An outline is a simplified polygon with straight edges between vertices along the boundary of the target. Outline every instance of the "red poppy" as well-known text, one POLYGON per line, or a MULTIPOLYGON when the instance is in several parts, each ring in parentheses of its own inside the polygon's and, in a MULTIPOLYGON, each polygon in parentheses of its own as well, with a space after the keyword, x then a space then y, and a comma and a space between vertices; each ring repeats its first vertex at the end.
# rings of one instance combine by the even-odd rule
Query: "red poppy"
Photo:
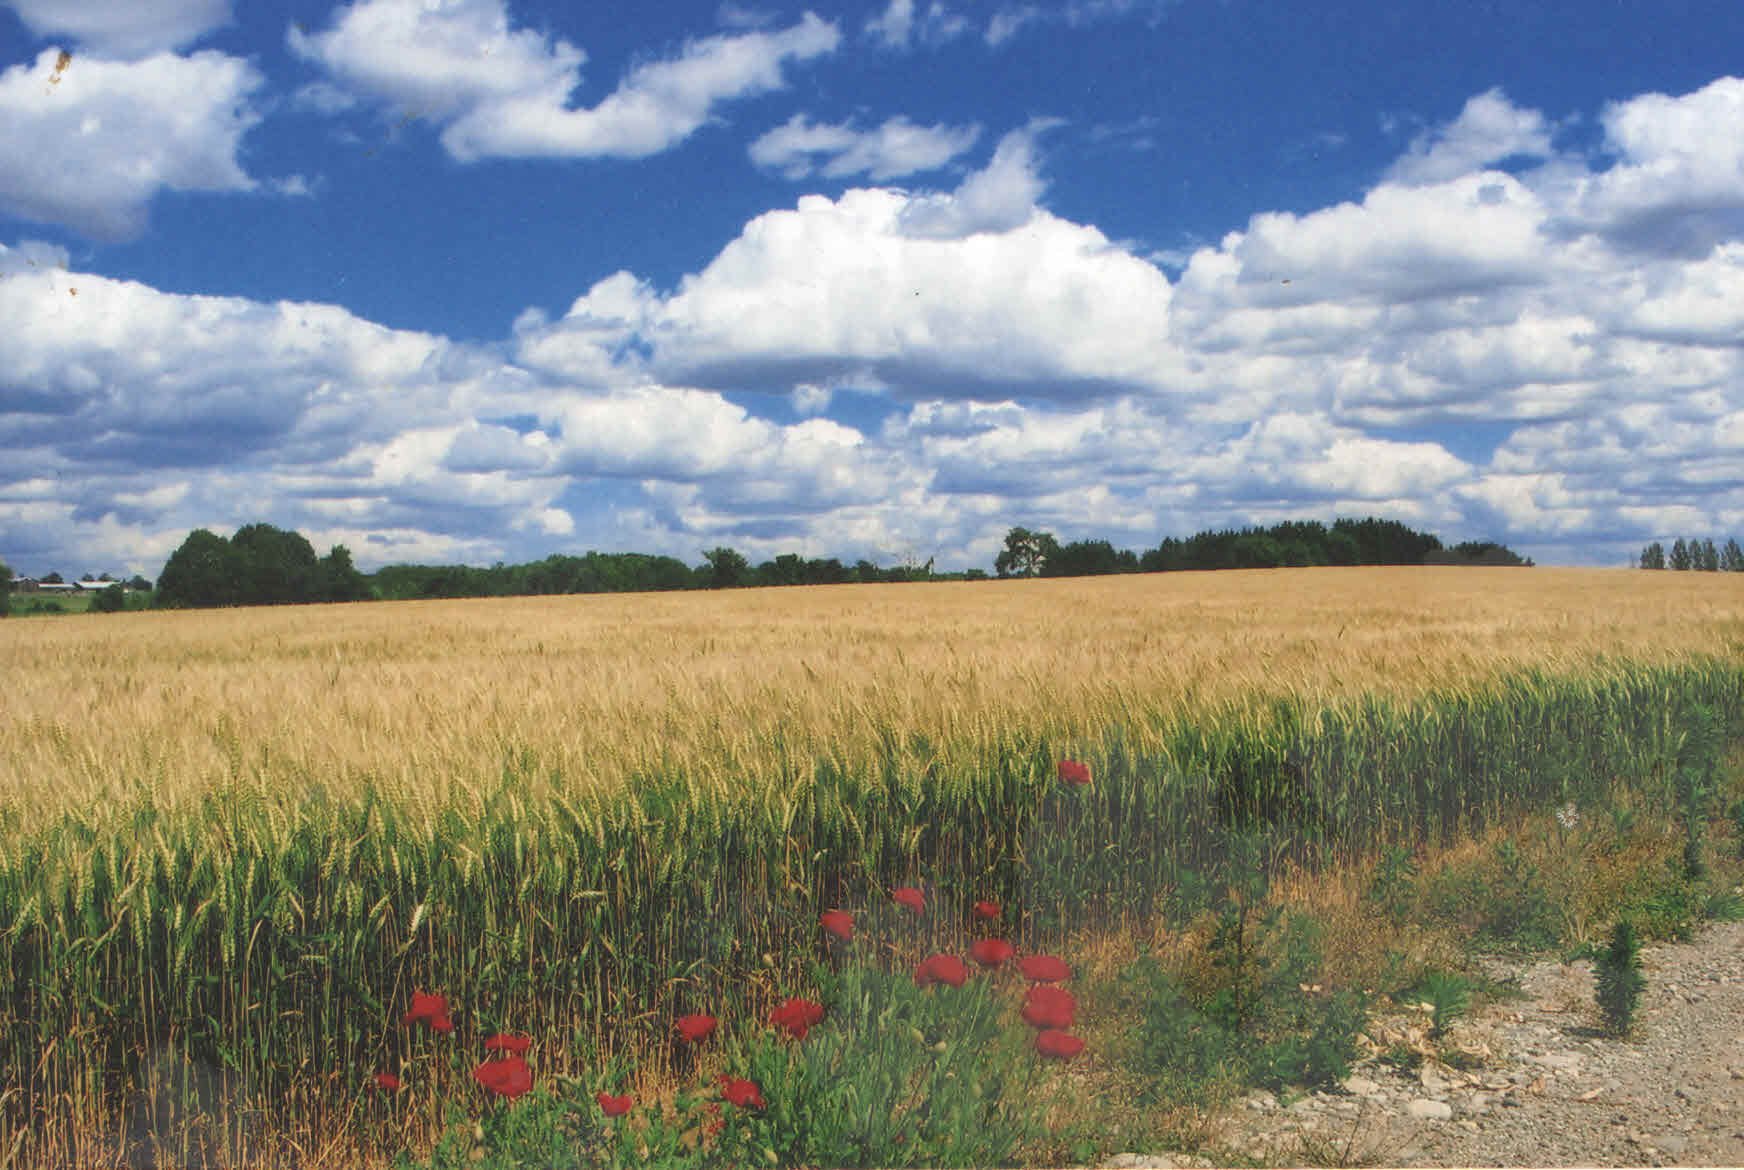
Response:
POLYGON ((454 1030, 454 1025, 451 1019, 446 1013, 429 1021, 429 1027, 434 1031, 441 1034, 451 1034, 454 1030))
POLYGON ((994 969, 1002 965, 1013 957, 1014 949, 1010 943, 1005 940, 996 938, 977 939, 972 943, 970 949, 972 959, 984 968, 994 969))
POLYGON ((849 912, 840 910, 830 910, 820 915, 820 923, 826 931, 844 940, 852 940, 854 927, 852 916, 849 912))
POLYGON ((606 1117, 617 1117, 628 1113, 632 1106, 632 1099, 630 1095, 614 1096, 602 1091, 596 1094, 596 1099, 606 1117))
POLYGON ((408 1026, 418 1023, 422 1023, 439 1031, 452 1031, 452 1024, 449 1020, 447 1002, 443 996, 414 991, 411 1006, 402 1019, 402 1023, 408 1026), (448 1027, 439 1027, 438 1023, 446 1023, 448 1027))
POLYGON ((923 913, 925 909, 925 897, 921 890, 913 887, 900 887, 892 890, 891 895, 892 899, 905 908, 918 915, 923 913))
POLYGON ((513 1034, 502 1034, 498 1033, 487 1039, 484 1044, 485 1050, 508 1053, 516 1055, 524 1055, 530 1047, 531 1041, 530 1037, 513 1034))
POLYGON ((1058 765, 1058 774, 1061 781, 1067 784, 1077 786, 1088 785, 1091 781, 1090 769, 1085 763, 1069 760, 1061 760, 1058 765))
POLYGON ((676 1022, 676 1028, 683 1040, 693 1044, 698 1043, 709 1036, 715 1029, 717 1022, 715 1017, 704 1014, 693 1014, 680 1017, 676 1022))
POLYGON ((729 1102, 743 1109, 762 1109, 766 1106, 758 1086, 752 1081, 723 1075, 717 1078, 722 1087, 723 1097, 729 1102))
POLYGON ((1030 1026, 1040 1029, 1063 1029, 1071 1027, 1075 1018, 1076 1001, 1069 991, 1051 986, 1039 985, 1027 989, 1022 1017, 1030 1026))
POLYGON ((473 1078, 491 1092, 506 1099, 513 1100, 531 1089, 533 1081, 531 1069, 520 1056, 509 1056, 503 1058, 482 1063, 473 1070, 473 1078))
POLYGON ((383 1072, 374 1075, 373 1081, 380 1091, 387 1093, 397 1092, 401 1087, 401 1081, 396 1075, 383 1072))
POLYGON ((1018 961, 1019 969, 1025 978, 1034 983, 1051 983, 1071 979, 1071 970, 1063 960, 1051 955, 1026 956, 1018 961))
POLYGON ((1048 1029, 1038 1033, 1035 1042, 1036 1051, 1045 1058, 1068 1060, 1081 1053, 1086 1043, 1080 1038, 1055 1029, 1048 1029))
POLYGON ((798 998, 789 998, 770 1013, 770 1024, 788 1031, 797 1040, 804 1040, 810 1028, 822 1022, 825 1010, 821 1004, 798 998))
POLYGON ((962 987, 968 976, 967 967, 959 957, 946 954, 936 954, 929 957, 917 966, 914 973, 914 981, 917 986, 925 988, 935 982, 944 983, 952 987, 962 987))
POLYGON ((988 921, 994 921, 1000 917, 1001 909, 998 903, 990 900, 982 900, 974 902, 973 913, 975 917, 988 921))

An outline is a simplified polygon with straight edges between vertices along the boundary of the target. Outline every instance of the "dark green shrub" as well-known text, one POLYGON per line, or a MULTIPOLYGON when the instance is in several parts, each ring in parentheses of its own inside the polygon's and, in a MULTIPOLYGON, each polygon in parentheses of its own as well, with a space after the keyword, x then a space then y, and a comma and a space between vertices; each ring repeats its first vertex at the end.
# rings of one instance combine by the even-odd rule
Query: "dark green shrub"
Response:
POLYGON ((1608 1030, 1615 1035, 1624 1035, 1630 1031, 1640 994, 1645 985, 1639 957, 1640 941, 1632 924, 1625 920, 1617 923, 1613 930, 1609 947, 1600 957, 1596 966, 1596 997, 1608 1030))

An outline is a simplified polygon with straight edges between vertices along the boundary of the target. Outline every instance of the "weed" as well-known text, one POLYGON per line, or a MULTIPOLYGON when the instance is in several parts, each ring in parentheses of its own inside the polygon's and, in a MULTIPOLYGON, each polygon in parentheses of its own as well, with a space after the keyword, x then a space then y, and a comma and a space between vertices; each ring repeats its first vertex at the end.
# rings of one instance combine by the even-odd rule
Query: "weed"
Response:
POLYGON ((1625 1035, 1631 1030, 1640 994, 1645 985, 1639 957, 1640 941, 1632 924, 1624 920, 1618 922, 1613 929, 1609 947, 1598 961, 1596 969, 1596 997, 1607 1028, 1614 1035, 1625 1035))

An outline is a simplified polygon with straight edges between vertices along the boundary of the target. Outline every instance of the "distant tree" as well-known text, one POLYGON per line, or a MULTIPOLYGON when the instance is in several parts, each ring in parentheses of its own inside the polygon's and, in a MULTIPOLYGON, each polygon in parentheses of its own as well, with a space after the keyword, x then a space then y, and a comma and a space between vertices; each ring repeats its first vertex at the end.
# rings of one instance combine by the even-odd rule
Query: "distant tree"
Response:
POLYGON ((140 592, 150 591, 152 587, 152 583, 141 575, 136 574, 125 583, 125 588, 140 592))
POLYGON ((241 604, 241 594, 237 561, 229 541, 203 528, 193 531, 171 555, 159 575, 155 600, 157 606, 168 608, 223 606, 241 604))
POLYGON ((90 608, 91 612, 104 613, 124 612, 127 606, 125 591, 120 583, 113 583, 96 592, 92 599, 90 608))
POLYGON ((1694 561, 1688 546, 1681 537, 1674 541, 1668 560, 1669 569, 1683 571, 1690 570, 1694 561))
POLYGON ((1640 567, 1644 569, 1664 570, 1666 566, 1666 557, 1664 547, 1656 541, 1645 546, 1640 555, 1640 567))
POLYGON ((698 570, 707 588, 731 588, 750 583, 751 569, 746 557, 729 547, 718 547, 704 552, 705 566, 698 570))
POLYGON ((322 601, 343 602, 366 600, 372 597, 368 579, 355 568, 349 550, 343 545, 334 545, 319 564, 319 594, 322 601))
POLYGON ((1015 527, 1007 532, 1003 549, 996 558, 994 568, 999 577, 1033 577, 1041 573, 1050 559, 1058 555, 1060 550, 1054 536, 1045 532, 1030 532, 1027 528, 1015 527))
POLYGON ((320 568, 313 548, 302 534, 261 522, 240 527, 229 542, 236 557, 239 580, 239 603, 253 605, 309 602, 320 598, 320 568))
POLYGON ((1719 562, 1721 571, 1736 572, 1744 572, 1744 549, 1740 548, 1737 539, 1728 539, 1720 555, 1719 562))
POLYGON ((1694 568, 1701 571, 1719 571, 1719 554, 1712 539, 1705 539, 1697 545, 1692 544, 1692 560, 1694 568))
POLYGON ((1425 564, 1489 566, 1532 566, 1531 558, 1523 558, 1505 546, 1489 541, 1467 541, 1446 549, 1426 554, 1425 564))
POLYGON ((57 571, 52 571, 40 579, 42 583, 49 584, 65 584, 64 580, 61 574, 57 571))
POLYGON ((7 616, 10 611, 10 597, 14 572, 4 561, 0 561, 0 617, 7 616))
POLYGON ((1042 567, 1041 575, 1047 577, 1066 577, 1111 574, 1138 571, 1138 557, 1130 551, 1116 549, 1106 540, 1091 541, 1074 541, 1059 547, 1053 555, 1048 557, 1042 567))

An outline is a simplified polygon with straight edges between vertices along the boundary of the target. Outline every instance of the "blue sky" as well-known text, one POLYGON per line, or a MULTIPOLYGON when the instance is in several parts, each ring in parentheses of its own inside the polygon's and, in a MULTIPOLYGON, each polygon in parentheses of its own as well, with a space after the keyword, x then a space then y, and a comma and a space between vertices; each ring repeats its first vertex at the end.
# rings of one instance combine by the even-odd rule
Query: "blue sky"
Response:
POLYGON ((696 563, 705 548, 987 567, 1013 524, 1141 548, 1206 527, 1375 513, 1459 539, 1498 539, 1547 563, 1621 564, 1647 540, 1744 534, 1744 36, 1737 3, 1260 4, 1249 0, 886 0, 809 8, 781 3, 555 4, 524 0, 138 0, 0 1, 0 557, 23 572, 155 572, 189 530, 267 520, 352 549, 360 563, 520 560, 588 549, 664 552, 696 563))

